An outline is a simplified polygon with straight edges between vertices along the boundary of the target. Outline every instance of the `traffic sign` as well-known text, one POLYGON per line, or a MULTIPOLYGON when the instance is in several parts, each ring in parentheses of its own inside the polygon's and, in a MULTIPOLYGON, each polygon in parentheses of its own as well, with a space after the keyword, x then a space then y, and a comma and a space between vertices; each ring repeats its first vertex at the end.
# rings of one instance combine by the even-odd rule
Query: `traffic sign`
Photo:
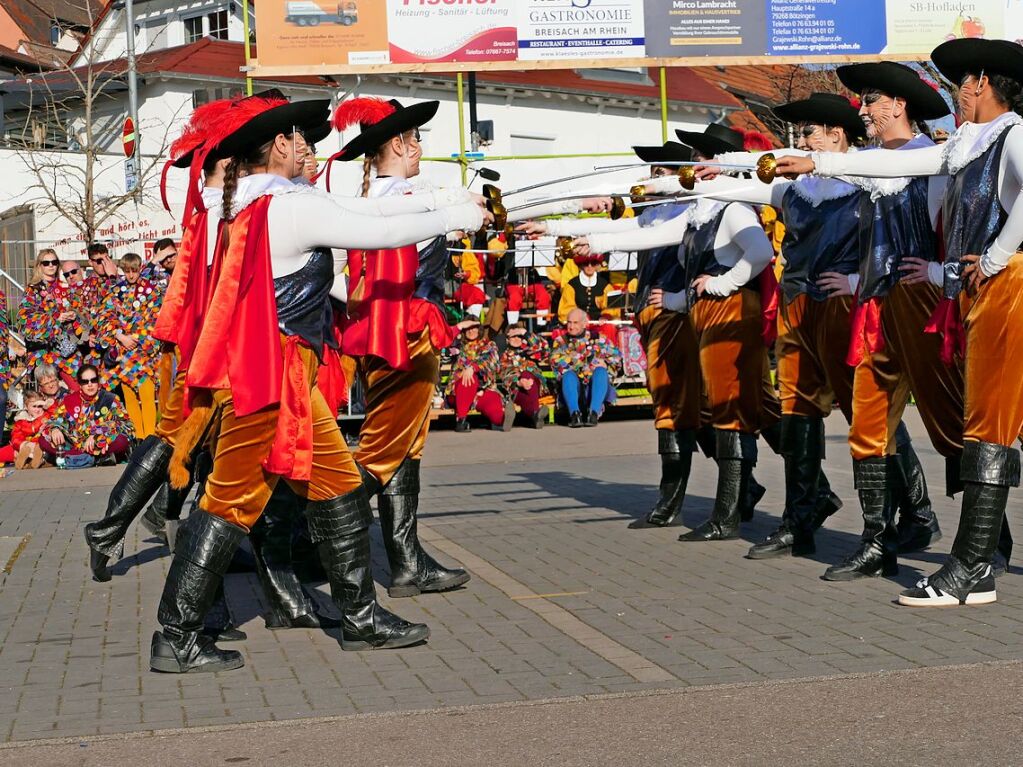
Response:
POLYGON ((136 143, 136 135, 135 124, 130 116, 125 119, 122 135, 122 141, 125 156, 129 158, 133 157, 135 153, 136 143))
POLYGON ((138 186, 139 179, 138 176, 138 164, 137 159, 133 156, 128 156, 125 160, 125 193, 130 194, 134 192, 138 186))

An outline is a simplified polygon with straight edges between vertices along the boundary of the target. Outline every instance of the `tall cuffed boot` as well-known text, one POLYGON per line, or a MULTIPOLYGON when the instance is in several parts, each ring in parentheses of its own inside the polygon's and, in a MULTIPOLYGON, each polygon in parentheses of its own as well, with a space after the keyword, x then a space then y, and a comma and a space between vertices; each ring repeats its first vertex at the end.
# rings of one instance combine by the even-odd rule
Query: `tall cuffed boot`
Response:
POLYGON ((763 541, 751 547, 747 554, 750 559, 764 559, 791 554, 795 556, 809 556, 815 552, 814 533, 833 506, 830 500, 830 487, 822 493, 821 487, 824 446, 823 418, 786 415, 781 418, 778 449, 784 460, 785 492, 785 508, 780 526, 763 541))
POLYGON ((175 489, 168 480, 160 487, 152 501, 141 517, 140 522, 147 530, 168 542, 167 527, 168 520, 179 520, 185 503, 194 483, 189 483, 185 488, 175 489))
POLYGON ((893 576, 898 573, 897 557, 898 547, 898 538, 894 523, 894 499, 900 492, 903 481, 899 457, 893 455, 854 460, 854 485, 857 490, 862 509, 864 524, 860 547, 842 563, 828 568, 822 577, 829 581, 846 581, 882 575, 893 576))
POLYGON ((959 527, 948 559, 935 574, 920 581, 916 587, 903 591, 899 598, 899 604, 919 607, 987 604, 996 601, 995 579, 992 572, 991 561, 999 544, 1008 496, 1009 488, 1018 486, 1020 479, 1020 454, 1016 449, 988 442, 966 441, 964 445, 961 475, 965 487, 959 527))
MULTIPOLYGON (((751 475, 746 485, 746 489, 740 504, 740 515, 741 521, 749 521, 753 519, 756 506, 766 493, 766 489, 751 475)), ((716 430, 712 426, 705 424, 698 429, 695 434, 696 444, 707 458, 717 460, 717 442, 716 430)))
POLYGON ((657 429, 658 451, 661 462, 661 479, 659 485, 659 497, 652 511, 643 520, 634 520, 628 528, 637 529, 669 526, 675 521, 682 508, 691 469, 693 451, 696 444, 696 433, 692 430, 675 431, 667 429, 657 429))
POLYGON ((153 434, 144 440, 134 450, 120 478, 110 493, 104 519, 87 524, 84 533, 86 542, 90 549, 90 568, 95 579, 102 582, 108 581, 112 578, 108 568, 110 559, 119 559, 123 552, 123 541, 131 524, 142 510, 146 503, 167 479, 167 470, 172 452, 171 446, 153 434))
POLYGON ((938 521, 929 498, 926 479, 918 457, 913 448, 909 432, 901 421, 896 433, 897 453, 904 481, 901 492, 895 497, 898 513, 897 531, 899 552, 905 553, 922 550, 941 539, 942 535, 938 521))
POLYGON ((716 430, 716 453, 719 470, 715 504, 710 518, 692 531, 679 536, 678 540, 685 542, 728 540, 738 537, 742 503, 747 493, 749 479, 757 460, 756 435, 734 431, 716 430))
POLYGON ((329 582, 333 600, 341 613, 341 645, 344 650, 380 649, 403 647, 425 641, 429 636, 429 628, 424 624, 410 623, 388 611, 377 602, 371 570, 369 530, 372 519, 368 496, 363 486, 349 493, 324 501, 308 502, 306 512, 311 538, 315 543, 329 582))
POLYGON ((152 670, 170 673, 209 672, 229 670, 244 666, 244 660, 239 652, 219 649, 211 638, 203 633, 204 620, 213 603, 235 550, 246 534, 244 529, 208 513, 201 511, 191 515, 179 530, 174 558, 170 568, 158 611, 158 619, 164 630, 153 632, 150 666, 152 670))
POLYGON ((293 566, 293 534, 295 518, 307 504, 284 482, 279 482, 261 516, 249 534, 256 565, 256 574, 269 606, 269 612, 264 618, 267 629, 308 628, 338 628, 341 622, 318 614, 315 605, 305 592, 293 566))
POLYGON ((417 516, 420 488, 420 460, 406 458, 378 496, 378 511, 384 543, 390 566, 391 578, 388 595, 392 597, 410 597, 425 592, 446 591, 462 585, 470 580, 470 575, 462 568, 444 568, 424 550, 418 538, 417 516))

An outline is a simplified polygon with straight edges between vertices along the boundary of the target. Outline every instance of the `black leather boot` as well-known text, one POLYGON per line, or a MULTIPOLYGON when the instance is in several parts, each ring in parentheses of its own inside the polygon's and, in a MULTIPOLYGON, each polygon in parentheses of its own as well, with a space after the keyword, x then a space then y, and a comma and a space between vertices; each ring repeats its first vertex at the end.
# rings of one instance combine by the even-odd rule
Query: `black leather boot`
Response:
POLYGON ((171 446, 155 435, 151 435, 141 442, 134 450, 119 480, 110 493, 104 519, 85 525, 85 540, 90 549, 90 566, 94 579, 103 582, 108 581, 112 578, 108 568, 110 559, 119 559, 123 552, 123 541, 131 524, 143 509, 146 503, 166 480, 169 461, 173 451, 171 446))
POLYGON ((964 444, 961 476, 965 486, 960 524, 948 559, 934 575, 920 581, 917 586, 901 593, 898 603, 911 606, 950 606, 968 604, 984 604, 996 601, 995 581, 990 563, 998 547, 1010 487, 1018 487, 1020 479, 1020 455, 1016 449, 998 444, 968 440, 964 444))
POLYGON ((828 479, 822 467, 819 473, 817 500, 813 516, 813 529, 816 530, 823 526, 827 519, 843 507, 843 502, 832 490, 828 479))
POLYGON ((882 575, 893 576, 898 573, 897 557, 898 539, 894 524, 894 498, 899 494, 903 480, 898 455, 866 458, 854 461, 854 485, 857 489, 863 513, 864 527, 859 548, 840 564, 828 568, 822 577, 829 581, 846 581, 882 575))
POLYGON ((738 537, 742 502, 746 496, 749 479, 756 462, 756 435, 734 431, 716 430, 716 453, 719 470, 715 503, 710 519, 691 531, 679 536, 678 540, 685 542, 728 540, 738 537))
POLYGON ((372 516, 365 488, 361 486, 348 494, 324 501, 307 502, 306 513, 311 537, 315 543, 327 574, 333 600, 342 614, 341 645, 344 650, 397 648, 419 643, 429 639, 429 628, 424 624, 410 623, 389 612, 377 602, 371 569, 369 532, 372 516))
POLYGON ((190 483, 184 488, 175 490, 167 480, 158 490, 152 502, 141 517, 140 522, 150 532, 168 542, 166 523, 170 520, 180 520, 181 512, 194 483, 190 483))
POLYGON ((747 554, 750 559, 764 559, 787 555, 808 556, 815 552, 814 532, 819 526, 818 519, 822 517, 822 511, 830 508, 830 487, 822 494, 820 483, 822 475, 821 466, 824 449, 823 418, 786 415, 780 421, 780 440, 778 447, 784 462, 785 486, 785 505, 781 525, 763 541, 751 547, 747 554))
POLYGON ((898 513, 897 531, 899 552, 906 553, 925 549, 940 540, 942 535, 938 521, 929 498, 925 475, 905 425, 901 421, 896 436, 898 457, 904 479, 901 492, 895 497, 898 513))
POLYGON ((218 649, 210 637, 203 633, 204 620, 213 603, 235 550, 245 535, 245 530, 213 515, 201 511, 191 515, 179 530, 175 554, 170 568, 158 611, 158 618, 164 630, 153 632, 150 666, 153 671, 176 673, 223 671, 241 667, 245 663, 239 652, 218 649))
POLYGON ((272 630, 294 628, 338 628, 341 621, 318 614, 315 605, 305 592, 293 566, 292 536, 296 517, 304 511, 306 501, 298 496, 286 482, 279 482, 261 516, 249 534, 256 565, 256 574, 270 609, 264 617, 266 627, 272 630))
POLYGON ((638 529, 669 526, 675 521, 681 509, 685 496, 691 468, 692 456, 696 441, 695 432, 691 430, 675 431, 667 429, 657 429, 658 447, 661 463, 661 479, 659 485, 659 497, 652 511, 643 519, 634 521, 629 524, 629 529, 638 529))
POLYGON ((390 566, 391 578, 388 595, 395 598, 415 596, 423 592, 436 592, 450 590, 470 581, 470 575, 462 568, 444 568, 424 550, 418 539, 417 516, 420 488, 420 461, 406 458, 378 496, 378 511, 383 539, 390 566))
POLYGON ((235 625, 226 598, 222 580, 213 602, 205 617, 202 633, 216 642, 230 642, 243 641, 247 638, 247 634, 235 625))
MULTIPOLYGON (((766 489, 751 475, 747 484, 745 493, 740 505, 740 518, 743 522, 753 520, 756 506, 766 493, 766 489)), ((716 438, 716 429, 706 424, 698 429, 695 434, 696 442, 702 453, 708 458, 716 460, 717 455, 716 438)))

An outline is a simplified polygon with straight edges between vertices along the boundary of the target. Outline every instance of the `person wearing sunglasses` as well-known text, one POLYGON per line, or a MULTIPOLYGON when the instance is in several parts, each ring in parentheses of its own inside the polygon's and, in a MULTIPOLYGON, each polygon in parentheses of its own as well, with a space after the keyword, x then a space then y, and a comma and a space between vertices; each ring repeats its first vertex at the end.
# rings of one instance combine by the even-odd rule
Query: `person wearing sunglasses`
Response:
MULTIPOLYGON (((80 296, 80 303, 85 309, 89 318, 95 317, 105 302, 107 294, 116 282, 118 275, 117 266, 110 257, 108 247, 101 243, 91 243, 86 250, 90 271, 76 288, 80 296)), ((95 331, 94 323, 90 321, 88 331, 86 347, 82 362, 102 366, 102 360, 105 349, 98 343, 95 331)))
POLYGON ((60 261, 53 249, 43 249, 38 256, 18 313, 19 321, 26 340, 26 366, 31 369, 40 364, 55 364, 67 379, 71 381, 80 364, 79 337, 87 334, 87 327, 82 318, 87 313, 82 305, 80 292, 70 288, 59 281, 60 261))
POLYGON ((85 276, 80 264, 75 260, 61 261, 60 267, 61 275, 65 283, 70 287, 78 287, 83 283, 85 276))
POLYGON ((39 443, 43 451, 53 463, 59 455, 68 456, 89 455, 96 464, 113 464, 125 457, 129 449, 133 430, 123 406, 115 395, 101 388, 100 373, 96 365, 86 364, 79 369, 76 379, 79 389, 65 397, 46 421, 39 443))
POLYGON ((153 246, 151 260, 142 268, 141 275, 142 279, 156 283, 160 283, 165 287, 168 280, 176 265, 178 253, 177 244, 170 238, 163 238, 156 241, 153 246))

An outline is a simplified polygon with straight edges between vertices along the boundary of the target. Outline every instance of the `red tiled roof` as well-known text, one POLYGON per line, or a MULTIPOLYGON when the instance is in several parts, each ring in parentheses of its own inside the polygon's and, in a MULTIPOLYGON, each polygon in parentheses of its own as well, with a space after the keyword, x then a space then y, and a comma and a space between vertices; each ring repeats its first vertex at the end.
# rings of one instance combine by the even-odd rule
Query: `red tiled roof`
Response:
POLYGON ((34 57, 19 52, 13 49, 0 45, 0 63, 19 71, 36 71, 40 69, 40 65, 34 57))
POLYGON ((9 15, 17 26, 30 42, 45 44, 49 44, 51 24, 53 20, 58 19, 80 26, 90 26, 90 19, 94 21, 101 13, 105 4, 104 0, 16 0, 0 0, 0 4, 9 15))
POLYGON ((695 73, 708 82, 727 91, 740 99, 747 99, 771 106, 808 96, 812 91, 828 91, 840 86, 833 71, 824 69, 810 69, 796 65, 750 65, 746 66, 701 66, 692 68, 695 73))

